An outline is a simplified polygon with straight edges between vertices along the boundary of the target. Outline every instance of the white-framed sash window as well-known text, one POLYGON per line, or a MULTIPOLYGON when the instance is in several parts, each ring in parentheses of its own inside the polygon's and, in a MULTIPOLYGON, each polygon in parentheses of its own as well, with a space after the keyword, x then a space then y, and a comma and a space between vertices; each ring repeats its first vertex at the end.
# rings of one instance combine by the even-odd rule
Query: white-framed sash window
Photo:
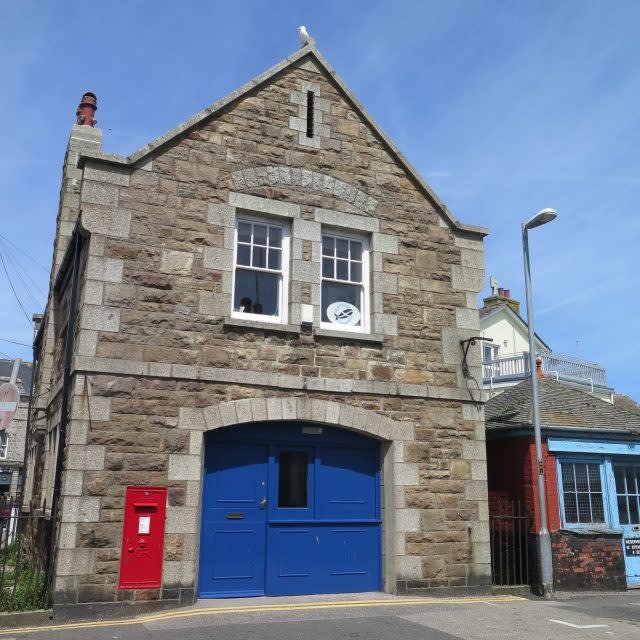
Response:
POLYGON ((289 261, 289 226, 258 218, 241 216, 237 218, 235 229, 233 282, 232 317, 265 322, 287 323, 289 261))
POLYGON ((321 306, 321 328, 364 333, 369 332, 369 243, 366 237, 340 233, 324 232, 322 236, 322 257, 321 306))

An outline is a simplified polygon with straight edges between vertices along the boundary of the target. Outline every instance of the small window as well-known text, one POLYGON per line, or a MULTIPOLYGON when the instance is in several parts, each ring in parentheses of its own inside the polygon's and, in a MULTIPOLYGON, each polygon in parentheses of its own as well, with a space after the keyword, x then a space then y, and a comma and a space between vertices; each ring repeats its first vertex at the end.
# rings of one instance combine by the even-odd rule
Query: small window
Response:
POLYGON ((313 138, 314 134, 314 93, 311 91, 307 91, 307 113, 306 134, 307 138, 313 138))
POLYGON ((605 517, 600 469, 600 463, 568 463, 562 462, 561 467, 561 478, 565 521, 569 524, 593 524, 605 522, 605 517))
POLYGON ((0 434, 0 459, 6 459, 8 451, 8 435, 4 429, 0 434))
POLYGON ((288 255, 289 239, 288 228, 270 222, 238 218, 236 227, 234 266, 234 289, 232 317, 286 323, 288 255))
POLYGON ((365 238, 322 234, 322 277, 321 300, 321 324, 326 328, 363 332, 368 331, 368 284, 369 280, 368 265, 368 244, 365 238))
POLYGON ((308 456, 306 451, 281 451, 279 455, 279 463, 278 508, 307 508, 308 504, 308 456))
POLYGON ((498 358, 499 345, 488 343, 483 343, 483 362, 489 362, 498 358))

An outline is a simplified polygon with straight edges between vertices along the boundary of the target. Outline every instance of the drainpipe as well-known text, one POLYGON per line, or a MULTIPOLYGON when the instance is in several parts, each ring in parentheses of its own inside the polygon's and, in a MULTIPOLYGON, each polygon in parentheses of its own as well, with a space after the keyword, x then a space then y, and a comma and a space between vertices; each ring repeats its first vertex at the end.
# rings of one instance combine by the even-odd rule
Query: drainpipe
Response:
POLYGON ((25 442, 23 459, 21 485, 18 503, 18 517, 22 511, 26 484, 27 468, 27 460, 31 434, 32 419, 33 397, 36 377, 38 369, 38 362, 36 359, 38 335, 35 336, 32 346, 32 363, 33 363, 29 397, 25 442))
MULTIPOLYGON (((47 560, 46 574, 50 582, 54 574, 52 570, 56 545, 56 533, 62 472, 62 465, 66 441, 66 434, 68 419, 69 392, 70 388, 75 323, 74 319, 76 314, 79 273, 79 260, 82 243, 79 226, 77 221, 71 237, 69 250, 73 252, 72 258, 72 270, 71 295, 69 305, 67 321, 65 357, 64 364, 60 420, 58 438, 58 446, 55 467, 53 493, 51 507, 51 519, 50 548, 47 560)), ((64 259, 60 274, 64 265, 64 259)))

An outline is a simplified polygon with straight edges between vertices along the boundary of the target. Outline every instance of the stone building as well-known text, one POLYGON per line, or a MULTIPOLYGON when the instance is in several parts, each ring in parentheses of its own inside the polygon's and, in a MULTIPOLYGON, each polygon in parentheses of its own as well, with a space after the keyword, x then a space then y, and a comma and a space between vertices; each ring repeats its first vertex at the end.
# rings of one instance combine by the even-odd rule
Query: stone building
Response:
POLYGON ((483 228, 459 223, 361 106, 313 45, 306 47, 127 158, 103 152, 100 131, 92 127, 96 96, 85 93, 65 158, 48 309, 38 337, 37 399, 32 420, 33 446, 27 493, 56 523, 54 602, 59 606, 93 602, 169 606, 206 596, 377 590, 402 593, 435 588, 485 589, 490 580, 485 437, 479 352, 472 348, 465 358, 461 341, 478 333, 478 293, 483 283, 483 228), (166 524, 160 543, 162 575, 146 580, 122 575, 128 559, 156 552, 143 545, 151 520, 134 514, 137 529, 122 541, 128 487, 166 489, 166 524))
MULTIPOLYGON (((25 450, 25 440, 29 401, 31 391, 32 363, 28 362, 20 362, 16 383, 20 395, 16 411, 8 427, 0 432, 0 496, 8 496, 13 499, 17 497, 21 486, 23 465, 25 450)), ((0 359, 0 384, 10 382, 14 364, 14 360, 0 359)))

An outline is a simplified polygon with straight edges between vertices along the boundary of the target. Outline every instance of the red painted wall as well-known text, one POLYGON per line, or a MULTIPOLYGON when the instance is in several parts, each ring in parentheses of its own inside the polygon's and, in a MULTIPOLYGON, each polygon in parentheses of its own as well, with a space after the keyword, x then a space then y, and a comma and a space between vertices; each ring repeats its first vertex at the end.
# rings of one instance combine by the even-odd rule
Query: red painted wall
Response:
MULTIPOLYGON (((535 443, 532 436, 505 438, 498 440, 487 441, 489 499, 491 514, 502 513, 504 508, 510 508, 511 500, 519 500, 524 504, 532 520, 531 532, 538 531, 539 513, 539 504, 537 492, 537 479, 535 459, 535 443)), ((543 444, 543 460, 545 475, 548 518, 548 527, 550 531, 557 531, 560 525, 555 454, 549 454, 545 438, 543 444)))

